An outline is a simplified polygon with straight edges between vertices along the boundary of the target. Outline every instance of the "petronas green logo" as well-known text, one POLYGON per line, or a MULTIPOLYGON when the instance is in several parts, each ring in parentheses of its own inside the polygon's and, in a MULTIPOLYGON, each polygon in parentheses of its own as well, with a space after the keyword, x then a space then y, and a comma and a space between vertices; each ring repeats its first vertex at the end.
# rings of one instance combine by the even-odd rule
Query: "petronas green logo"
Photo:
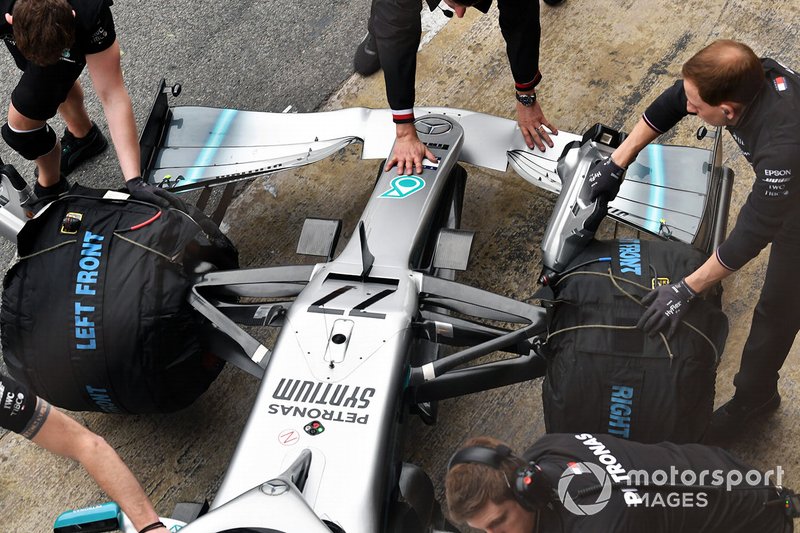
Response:
POLYGON ((380 195, 379 198, 384 198, 403 199, 424 188, 426 182, 421 177, 413 175, 405 175, 403 176, 399 176, 393 179, 390 184, 390 189, 380 195))

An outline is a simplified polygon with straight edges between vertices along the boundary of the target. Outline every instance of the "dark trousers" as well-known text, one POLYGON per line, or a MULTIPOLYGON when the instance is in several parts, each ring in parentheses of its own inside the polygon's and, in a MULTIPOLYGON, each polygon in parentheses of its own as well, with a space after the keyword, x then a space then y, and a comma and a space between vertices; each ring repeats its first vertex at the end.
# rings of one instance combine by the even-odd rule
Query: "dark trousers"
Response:
POLYGON ((773 241, 761 294, 753 315, 750 332, 744 348, 739 371, 734 380, 737 396, 766 401, 777 389, 778 373, 786 358, 800 327, 800 209, 795 209, 795 213, 789 217, 773 241))

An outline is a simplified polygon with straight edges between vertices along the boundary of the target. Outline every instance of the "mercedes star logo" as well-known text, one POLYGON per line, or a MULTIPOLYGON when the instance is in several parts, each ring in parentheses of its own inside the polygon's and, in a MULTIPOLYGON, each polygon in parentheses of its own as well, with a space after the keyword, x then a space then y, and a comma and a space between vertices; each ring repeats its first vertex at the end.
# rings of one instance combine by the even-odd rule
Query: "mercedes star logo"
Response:
POLYGON ((444 134, 452 130, 452 124, 448 121, 444 119, 436 117, 424 117, 426 118, 421 118, 415 121, 415 128, 419 133, 429 135, 439 135, 444 134))

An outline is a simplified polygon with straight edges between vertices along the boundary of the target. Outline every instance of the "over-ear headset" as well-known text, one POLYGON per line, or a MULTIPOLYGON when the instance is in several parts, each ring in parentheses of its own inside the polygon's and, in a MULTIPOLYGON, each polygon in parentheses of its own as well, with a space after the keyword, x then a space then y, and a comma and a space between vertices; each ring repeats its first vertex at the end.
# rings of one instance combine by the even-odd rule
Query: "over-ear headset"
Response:
POLYGON ((502 445, 495 448, 484 446, 473 446, 464 448, 458 451, 450 458, 447 468, 448 472, 458 464, 481 464, 490 467, 503 473, 506 483, 515 499, 525 510, 534 511, 553 501, 553 492, 540 467, 534 462, 527 462, 513 454, 512 450, 506 446, 502 445), (509 460, 519 465, 513 473, 513 479, 509 479, 505 465, 509 460))

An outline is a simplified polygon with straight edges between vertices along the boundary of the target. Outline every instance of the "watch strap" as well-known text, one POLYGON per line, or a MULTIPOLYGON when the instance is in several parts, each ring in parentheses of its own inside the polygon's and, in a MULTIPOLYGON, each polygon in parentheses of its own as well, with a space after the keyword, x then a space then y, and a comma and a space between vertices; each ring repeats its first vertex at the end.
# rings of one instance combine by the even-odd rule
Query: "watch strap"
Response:
POLYGON ((516 100, 524 106, 529 107, 533 105, 537 100, 535 91, 531 94, 521 94, 517 92, 516 95, 516 100))

